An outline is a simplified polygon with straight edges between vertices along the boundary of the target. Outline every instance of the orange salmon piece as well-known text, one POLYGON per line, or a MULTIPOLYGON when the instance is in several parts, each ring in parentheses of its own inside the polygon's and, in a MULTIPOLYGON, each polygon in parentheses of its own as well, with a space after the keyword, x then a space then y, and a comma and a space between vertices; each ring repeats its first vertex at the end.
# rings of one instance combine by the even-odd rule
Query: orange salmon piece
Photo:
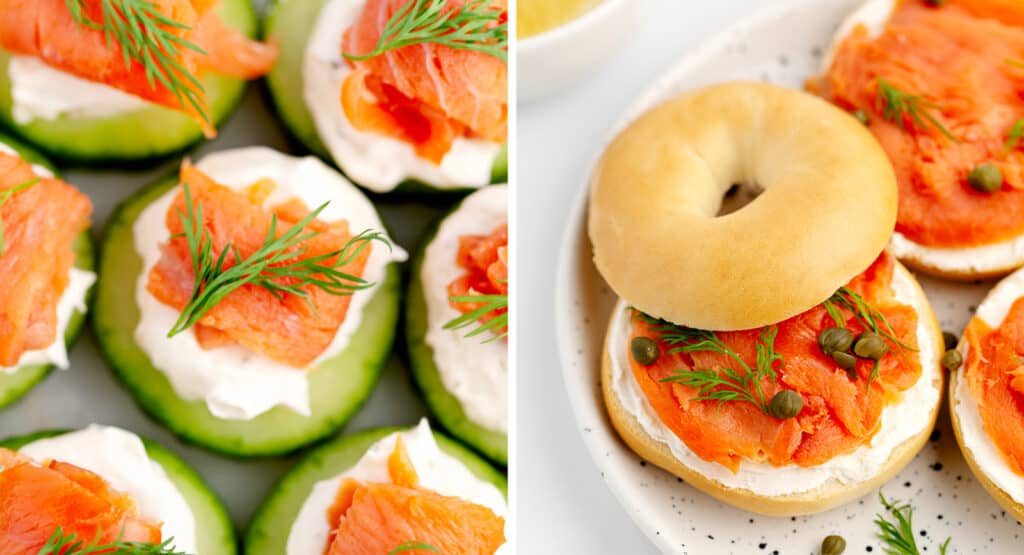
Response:
POLYGON ((400 437, 388 461, 388 468, 392 483, 363 483, 349 478, 343 481, 327 517, 332 527, 324 555, 380 555, 390 552, 402 544, 413 541, 430 545, 446 555, 481 555, 492 554, 505 543, 504 520, 487 508, 456 497, 444 496, 432 491, 419 487, 417 474, 400 437))
MULTIPOLYGON (((347 117, 357 129, 377 132, 412 143, 420 156, 439 164, 457 137, 473 137, 504 143, 507 135, 507 65, 499 59, 483 53, 434 44, 420 44, 389 51, 368 60, 351 62, 354 69, 342 87, 341 101, 347 117)), ((388 20, 407 5, 406 0, 369 0, 355 24, 345 32, 341 48, 342 52, 357 55, 367 54, 376 48, 382 31, 388 20)), ((464 0, 448 0, 445 10, 454 10, 463 7, 464 0)), ((507 16, 507 1, 497 0, 491 6, 507 16)))
MULTIPOLYGON (((0 0, 0 47, 17 54, 37 57, 50 66, 88 80, 103 83, 156 104, 187 113, 201 123, 207 136, 212 137, 216 134, 210 123, 203 120, 199 112, 187 102, 183 104, 172 91, 157 81, 152 86, 142 64, 136 61, 126 66, 120 46, 109 47, 103 31, 85 27, 74 20, 65 0, 0 0)), ((226 26, 214 10, 218 2, 209 0, 155 0, 155 7, 167 17, 188 28, 166 29, 181 39, 195 44, 207 54, 181 47, 175 60, 184 72, 196 76, 206 69, 241 78, 254 78, 269 71, 277 58, 277 48, 250 40, 240 33, 226 26)), ((84 11, 93 21, 103 21, 102 0, 85 0, 84 11)), ((183 75, 179 74, 186 88, 197 95, 198 103, 204 112, 208 112, 207 100, 204 94, 183 75)))
MULTIPOLYGON (((267 289, 248 283, 229 294, 202 317, 194 329, 197 340, 206 349, 238 344, 281 363, 305 369, 329 346, 346 316, 352 296, 335 296, 311 285, 304 287, 314 308, 302 298, 288 294, 279 299, 267 289)), ((202 205, 205 229, 210 233, 215 259, 230 244, 245 259, 262 247, 275 214, 278 219, 278 237, 310 213, 300 201, 293 201, 268 209, 262 207, 272 185, 262 181, 242 192, 218 184, 186 161, 181 170, 181 181, 189 184, 194 206, 202 205)), ((185 237, 174 237, 185 230, 178 215, 186 213, 186 201, 182 187, 167 213, 166 226, 172 238, 162 246, 163 255, 150 274, 147 289, 159 301, 178 310, 183 309, 191 297, 194 281, 190 251, 185 237)), ((339 251, 352 237, 346 221, 326 223, 316 219, 305 229, 321 233, 296 247, 305 250, 300 256, 307 259, 339 251)), ((373 247, 372 243, 340 270, 355 276, 361 276, 373 247)), ((236 259, 229 255, 225 268, 230 268, 236 259)))
MULTIPOLYGON (((466 274, 449 284, 448 293, 450 297, 462 297, 482 295, 508 295, 508 236, 507 223, 496 228, 490 235, 461 235, 457 261, 458 265, 466 270, 466 274)), ((487 303, 461 302, 450 300, 450 305, 464 314, 470 313, 483 307, 487 303)), ((481 323, 485 323, 498 316, 507 313, 507 307, 490 312, 480 318, 481 323)), ((507 331, 507 327, 493 330, 499 335, 507 331)))
POLYGON ((963 336, 968 344, 968 355, 963 368, 962 379, 966 379, 972 396, 977 402, 984 429, 1014 472, 1024 476, 1024 381, 1021 377, 1024 372, 1024 299, 1017 299, 1002 323, 997 329, 992 329, 978 317, 973 318, 963 336))
POLYGON ((161 524, 147 521, 139 516, 134 501, 128 496, 113 490, 103 478, 91 472, 70 464, 52 460, 37 464, 12 451, 0 449, 0 553, 7 555, 36 555, 59 526, 66 536, 73 534, 78 538, 90 543, 97 538, 101 544, 120 540, 127 541, 157 543, 161 541, 161 524))
MULTIPOLYGON (((714 352, 670 353, 673 345, 661 340, 659 333, 643 318, 633 317, 631 338, 645 337, 658 341, 661 355, 653 365, 642 366, 630 357, 631 370, 660 420, 700 458, 719 463, 736 472, 743 460, 777 465, 815 466, 867 444, 878 429, 885 404, 916 383, 922 372, 919 362, 890 345, 892 353, 881 359, 877 378, 867 387, 873 364, 859 359, 854 381, 821 351, 816 340, 821 331, 836 324, 821 305, 778 324, 774 350, 784 359, 775 365, 776 383, 765 377, 759 382, 766 401, 783 388, 798 392, 805 402, 802 410, 795 418, 780 420, 766 414, 752 403, 700 400, 696 389, 663 380, 684 371, 730 368, 742 374, 744 370, 728 355, 714 352)), ((909 349, 916 349, 917 316, 912 308, 896 303, 890 284, 895 261, 884 252, 874 264, 847 285, 885 315, 895 334, 909 349)), ((764 328, 733 332, 718 332, 716 336, 752 368, 756 368, 756 350, 764 328)), ((846 326, 855 336, 866 329, 846 312, 846 326)))
MULTIPOLYGON (((42 178, 37 184, 12 195, 0 208, 6 249, 0 257, 0 287, 4 292, 4 298, 0 305, 0 367, 15 367, 24 352, 49 347, 57 338, 57 304, 68 283, 69 272, 75 261, 73 245, 78 235, 88 227, 92 208, 89 198, 70 185, 58 179, 42 178)), ((37 177, 31 165, 17 156, 0 153, 0 191, 12 189, 37 177)))
POLYGON ((865 27, 858 27, 839 44, 834 61, 826 74, 808 86, 843 109, 865 111, 870 114, 870 129, 890 157, 899 182, 899 209, 896 230, 917 243, 935 247, 969 247, 1007 240, 1024 232, 1024 143, 1008 149, 1006 145, 1012 129, 1024 116, 1021 93, 1024 89, 1024 70, 1007 62, 1024 60, 1024 3, 1013 0, 949 0, 940 7, 930 7, 922 0, 902 0, 880 36, 872 38, 865 27), (921 96, 938 106, 926 110, 959 140, 951 141, 932 125, 917 126, 909 116, 902 122, 887 121, 877 105, 879 77, 907 93, 921 96), (1005 180, 1001 191, 991 194, 976 192, 967 182, 968 173, 976 167, 989 162, 999 167, 1005 180))

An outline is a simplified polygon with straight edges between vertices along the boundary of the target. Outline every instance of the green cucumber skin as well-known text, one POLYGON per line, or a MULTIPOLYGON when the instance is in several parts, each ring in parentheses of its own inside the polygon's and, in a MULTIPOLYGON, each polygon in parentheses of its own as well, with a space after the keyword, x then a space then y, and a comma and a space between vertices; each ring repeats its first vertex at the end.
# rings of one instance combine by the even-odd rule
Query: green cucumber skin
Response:
POLYGON ((92 320, 99 344, 113 370, 145 411, 185 440, 226 455, 238 457, 262 457, 286 454, 333 434, 355 414, 372 392, 391 350, 396 332, 400 301, 399 269, 392 263, 373 298, 364 308, 363 319, 348 348, 310 373, 310 398, 313 416, 306 418, 284 407, 278 407, 251 420, 239 421, 218 419, 209 412, 204 401, 186 401, 177 396, 165 375, 154 367, 147 356, 134 341, 134 332, 139 316, 135 300, 135 283, 143 263, 135 251, 132 226, 142 209, 178 183, 174 175, 152 184, 120 205, 109 222, 100 257, 100 276, 92 320))
MULTIPOLYGON (((319 137, 313 119, 306 106, 302 88, 303 78, 302 73, 303 59, 310 34, 319 15, 328 0, 312 0, 298 1, 274 0, 264 24, 265 36, 281 46, 278 62, 266 78, 266 83, 280 120, 296 140, 307 149, 332 165, 338 166, 319 137)), ((387 194, 402 195, 459 195, 471 192, 474 188, 439 189, 428 184, 409 180, 387 194)), ((492 183, 505 183, 508 175, 508 152, 506 144, 496 160, 492 172, 492 183)))
MULTIPOLYGON (((226 510, 221 502, 205 483, 199 474, 176 455, 156 442, 142 438, 149 458, 159 464, 176 487, 186 500, 195 518, 197 527, 198 555, 235 555, 239 552, 235 531, 226 510)), ((16 450, 37 440, 55 437, 69 432, 69 430, 49 430, 26 435, 0 440, 0 448, 16 450)))
MULTIPOLYGON (((123 165, 142 167, 153 164, 187 150, 205 138, 198 123, 188 116, 170 109, 156 106, 130 113, 100 118, 74 118, 63 116, 53 120, 36 120, 24 125, 15 122, 13 116, 13 102, 8 71, 9 53, 0 50, 0 123, 23 139, 65 164, 90 166, 123 165)), ((210 102, 209 113, 217 128, 226 121, 241 101, 246 85, 244 80, 208 73, 200 77, 210 102)), ((226 0, 217 8, 225 21, 251 37, 260 36, 259 18, 249 0, 226 0)))
MULTIPOLYGON (((52 372, 54 365, 39 365, 20 368, 13 373, 0 373, 0 410, 19 400, 52 372)), ((26 161, 44 167, 57 174, 57 169, 44 157, 29 147, 6 135, 0 134, 0 142, 15 150, 26 161)), ((74 247, 76 258, 75 265, 78 269, 94 270, 94 249, 87 231, 77 237, 74 247)), ((69 350, 82 330, 85 319, 85 313, 76 311, 70 320, 63 339, 69 350)), ((86 306, 89 306, 95 286, 88 291, 86 298, 86 306)))
POLYGON ((475 423, 466 415, 459 400, 446 389, 434 359, 432 348, 426 342, 428 323, 427 307, 420 277, 426 250, 433 240, 442 221, 456 210, 457 206, 438 221, 422 242, 414 258, 405 305, 405 328, 406 346, 412 375, 422 393, 432 415, 450 434, 495 462, 505 466, 508 460, 508 443, 507 434, 488 429, 475 423))
MULTIPOLYGON (((401 428, 387 428, 364 431, 339 438, 316 449, 293 467, 272 489, 249 525, 245 540, 245 555, 280 555, 286 552, 286 545, 290 527, 315 484, 338 475, 355 465, 372 445, 389 434, 404 430, 401 428)), ((435 431, 434 436, 443 451, 461 462, 477 477, 495 485, 507 498, 507 481, 504 475, 471 451, 435 431)))

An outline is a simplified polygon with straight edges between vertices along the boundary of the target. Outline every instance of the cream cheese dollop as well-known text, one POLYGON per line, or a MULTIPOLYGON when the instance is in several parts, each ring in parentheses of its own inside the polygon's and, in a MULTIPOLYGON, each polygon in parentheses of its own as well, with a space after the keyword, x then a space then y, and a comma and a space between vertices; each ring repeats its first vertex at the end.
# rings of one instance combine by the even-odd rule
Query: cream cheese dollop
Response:
MULTIPOLYGON (((324 552, 330 530, 327 514, 328 508, 333 504, 342 480, 349 478, 365 482, 391 483, 386 462, 394 449, 399 434, 418 475, 421 487, 448 496, 457 497, 491 509, 497 516, 506 516, 507 504, 500 490, 492 484, 477 477, 458 460, 442 451, 436 442, 427 420, 423 419, 416 427, 409 430, 388 435, 371 446, 355 465, 347 469, 339 469, 336 476, 316 483, 304 502, 289 530, 286 555, 319 555, 324 552)), ((503 555, 507 551, 503 546, 496 554, 503 555)))
POLYGON ((328 0, 322 10, 308 42, 303 65, 303 96, 320 138, 336 163, 353 181, 375 192, 391 191, 404 181, 412 179, 443 189, 484 186, 490 183, 493 166, 501 150, 501 144, 477 139, 458 138, 439 166, 418 156, 409 143, 375 133, 357 130, 347 118, 340 102, 340 90, 352 68, 342 56, 341 48, 343 33, 356 22, 365 4, 365 0, 328 0))
POLYGON ((508 219, 507 186, 492 186, 483 188, 463 200, 459 207, 442 221, 434 238, 426 249, 420 273, 420 278, 427 306, 427 325, 426 342, 432 349, 434 361, 446 390, 457 399, 470 420, 486 428, 502 432, 508 431, 508 345, 504 340, 487 341, 487 336, 466 337, 467 330, 444 329, 447 323, 463 314, 450 306, 447 286, 466 272, 456 262, 461 235, 488 235, 508 219))
POLYGON ((8 75, 11 85, 12 111, 15 122, 25 126, 35 120, 55 120, 63 116, 77 119, 111 117, 147 108, 153 104, 105 84, 87 80, 52 67, 35 57, 15 55, 9 59, 8 75))
MULTIPOLYGON (((155 367, 167 376, 176 393, 185 400, 203 400, 215 417, 232 420, 249 420, 278 406, 284 406, 304 416, 310 416, 308 371, 345 350, 361 322, 364 309, 383 283, 389 265, 406 260, 407 255, 398 245, 389 249, 378 243, 374 245, 362 277, 375 286, 354 293, 345 318, 330 346, 306 369, 295 369, 238 345, 206 350, 201 347, 191 332, 180 333, 172 338, 166 337, 179 315, 178 311, 160 302, 147 290, 148 276, 161 257, 160 245, 168 240, 169 234, 165 224, 167 212, 178 190, 174 188, 152 203, 141 213, 133 228, 135 250, 144 262, 136 283, 135 300, 141 314, 134 337, 155 367)), ((204 157, 196 167, 224 186, 241 189, 263 179, 272 179, 277 186, 266 201, 268 207, 296 197, 311 210, 329 201, 319 218, 326 221, 347 220, 353 232, 369 229, 386 231, 373 205, 364 194, 335 171, 314 157, 297 158, 263 147, 250 147, 220 152, 204 157)))
POLYGON ((195 553, 197 548, 197 526, 194 515, 183 494, 178 490, 161 465, 149 458, 142 440, 133 433, 114 427, 91 425, 85 429, 34 441, 20 448, 19 452, 39 462, 50 459, 69 463, 99 475, 116 491, 131 496, 141 517, 153 522, 162 523, 161 529, 163 540, 173 538, 175 547, 183 552, 195 553))

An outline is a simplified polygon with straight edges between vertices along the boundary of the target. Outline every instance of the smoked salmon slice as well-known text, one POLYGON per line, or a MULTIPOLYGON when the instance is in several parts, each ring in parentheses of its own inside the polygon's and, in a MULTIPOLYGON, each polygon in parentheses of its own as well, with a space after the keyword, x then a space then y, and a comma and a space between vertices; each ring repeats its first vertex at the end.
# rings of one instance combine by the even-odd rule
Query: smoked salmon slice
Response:
POLYGON ((978 407, 985 430, 1013 471, 1024 476, 1024 378, 1024 298, 1016 300, 998 329, 991 329, 982 319, 974 317, 963 334, 968 346, 968 356, 963 368, 963 376, 978 407))
POLYGON ((5 248, 0 256, 0 288, 4 293, 0 308, 0 367, 15 367, 25 351, 47 348, 57 340, 57 304, 68 284, 70 271, 75 262, 74 241, 88 226, 92 208, 89 198, 60 179, 38 177, 31 165, 15 155, 0 153, 0 191, 17 190, 0 207, 5 248), (41 180, 27 188, 18 187, 37 178, 41 180))
MULTIPOLYGON (((777 325, 774 349, 782 358, 774 369, 778 380, 762 379, 760 385, 768 400, 782 388, 798 392, 805 403, 796 418, 779 419, 767 414, 752 403, 700 400, 697 389, 665 380, 681 372, 727 368, 743 371, 728 354, 711 351, 669 353, 674 345, 665 341, 653 322, 634 313, 631 338, 646 337, 658 342, 661 355, 653 365, 645 366, 630 358, 633 374, 661 421, 697 455, 737 471, 742 460, 782 465, 816 466, 868 443, 879 427, 884 406, 918 381, 922 370, 916 357, 903 355, 916 347, 917 314, 912 308, 897 302, 890 286, 895 261, 884 252, 873 265, 847 285, 883 314, 902 346, 890 346, 893 352, 880 360, 877 376, 869 381, 873 368, 871 361, 858 360, 855 381, 821 350, 817 339, 822 330, 837 325, 822 304, 777 325)), ((717 337, 748 364, 756 368, 758 346, 763 329, 716 333, 717 337)), ((845 326, 855 336, 866 329, 850 312, 844 310, 845 326)))
MULTIPOLYGON (((312 285, 303 286, 310 301, 293 294, 276 296, 266 288, 249 283, 231 292, 204 315, 193 329, 198 341, 206 349, 230 345, 241 345, 281 363, 304 369, 329 346, 346 316, 351 300, 351 295, 334 295, 312 285)), ((209 234, 214 258, 230 247, 225 269, 235 265, 235 251, 244 261, 263 246, 273 220, 277 215, 277 237, 286 232, 310 213, 300 201, 295 200, 264 209, 264 202, 275 186, 271 181, 262 181, 241 192, 219 184, 186 161, 181 169, 181 181, 188 184, 193 205, 202 207, 204 228, 209 234)), ((180 216, 188 211, 183 187, 176 196, 166 216, 166 226, 172 238, 162 248, 162 256, 150 273, 147 289, 158 301, 181 311, 192 296, 194 281, 191 253, 180 216)), ((328 255, 342 250, 352 237, 346 221, 326 223, 315 219, 306 229, 320 233, 297 246, 299 260, 328 255)), ((361 276, 374 245, 368 243, 352 260, 338 269, 353 276, 361 276)), ((282 284, 293 284, 292 280, 280 278, 282 284)))
POLYGON ((331 527, 325 555, 379 555, 388 553, 409 542, 425 544, 446 555, 491 555, 505 543, 504 520, 487 508, 456 497, 444 496, 419 486, 418 475, 399 436, 388 462, 388 470, 392 483, 366 483, 351 479, 344 480, 327 515, 331 527))
MULTIPOLYGON (((186 75, 195 76, 206 70, 246 79, 263 75, 271 69, 277 57, 277 47, 250 40, 240 33, 226 26, 214 10, 218 2, 214 0, 158 0, 153 3, 159 12, 182 26, 182 28, 162 27, 180 40, 195 44, 202 52, 181 46, 173 62, 179 69, 171 71, 182 81, 185 90, 195 95, 199 109, 179 98, 171 89, 158 81, 151 82, 143 65, 135 59, 127 66, 120 44, 109 44, 103 30, 86 27, 74 19, 66 0, 0 0, 0 47, 17 54, 38 57, 46 64, 85 79, 106 84, 154 103, 187 113, 199 120, 208 136, 216 135, 212 125, 199 114, 207 112, 207 100, 203 92, 186 75)), ((104 20, 103 0, 83 0, 84 13, 94 22, 104 20)))
POLYGON ((865 111, 870 117, 869 127, 888 154, 898 177, 899 197, 897 231, 918 244, 946 248, 969 247, 1000 242, 1024 233, 1024 142, 1011 139, 1016 125, 1024 120, 1024 105, 1021 101, 1024 82, 1024 2, 1013 0, 949 0, 936 7, 922 0, 901 0, 880 35, 872 36, 864 25, 856 28, 838 45, 835 58, 825 75, 810 82, 808 87, 844 109, 865 111), (885 102, 880 103, 879 78, 910 95, 920 96, 928 105, 921 109, 935 119, 953 136, 952 140, 919 114, 923 126, 907 113, 893 122, 885 117, 885 102), (967 179, 971 171, 984 163, 999 167, 1004 179, 1002 189, 989 194, 973 190, 967 179))
MULTIPOLYGON (((448 286, 449 297, 461 297, 499 295, 508 295, 508 234, 507 223, 500 226, 489 235, 465 235, 460 237, 460 244, 457 256, 457 264, 467 272, 448 286)), ((450 301, 450 305, 464 314, 468 314, 484 307, 489 303, 450 301)), ((480 317, 480 322, 485 323, 507 312, 507 306, 487 313, 480 317)), ((507 332, 507 325, 493 330, 498 336, 507 332)))
POLYGON ((102 477, 71 464, 50 460, 38 464, 13 451, 0 449, 0 553, 7 555, 37 555, 59 526, 65 537, 72 535, 88 543, 97 540, 99 545, 109 544, 117 540, 159 544, 161 540, 161 525, 139 517, 133 498, 112 489, 102 477))
MULTIPOLYGON (((457 137, 472 137, 505 143, 507 131, 507 65, 502 60, 484 53, 435 44, 419 44, 393 50, 363 61, 352 62, 354 70, 348 77, 341 90, 341 101, 347 117, 357 129, 377 132, 412 143, 420 156, 439 164, 457 137)), ((346 31, 340 49, 347 55, 364 55, 375 50, 384 27, 390 18, 408 5, 408 0, 368 0, 357 22, 346 31)), ((447 0, 444 10, 462 9, 464 0, 447 0)), ((497 0, 491 6, 507 15, 507 1, 497 0)))

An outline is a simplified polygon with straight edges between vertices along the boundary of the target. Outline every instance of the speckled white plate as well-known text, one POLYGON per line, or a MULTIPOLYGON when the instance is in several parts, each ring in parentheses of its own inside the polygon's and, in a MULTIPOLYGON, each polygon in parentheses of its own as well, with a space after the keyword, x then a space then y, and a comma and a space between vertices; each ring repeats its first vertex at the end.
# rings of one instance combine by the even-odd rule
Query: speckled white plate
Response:
MULTIPOLYGON (((608 421, 601 395, 599 375, 603 335, 615 298, 591 263, 591 247, 585 231, 586 186, 582 183, 563 242, 557 285, 556 316, 564 378, 581 433, 607 484, 637 524, 663 552, 697 555, 734 553, 751 554, 817 554, 823 536, 838 532, 848 540, 847 554, 882 552, 872 520, 881 507, 873 495, 844 507, 811 517, 773 518, 750 514, 715 501, 667 473, 645 463, 622 443, 608 421)), ((686 56, 632 106, 623 117, 622 124, 673 94, 699 86, 734 79, 760 80, 800 88, 808 76, 815 75, 836 27, 859 4, 859 0, 786 0, 740 24, 686 56)), ((952 535, 951 553, 1021 553, 1023 527, 1003 512, 974 479, 961 456, 944 407, 935 435, 913 462, 883 489, 887 496, 913 501, 919 544, 924 553, 938 553, 938 543, 952 535)), ((992 284, 962 285, 921 278, 944 329, 959 333, 992 284)))

